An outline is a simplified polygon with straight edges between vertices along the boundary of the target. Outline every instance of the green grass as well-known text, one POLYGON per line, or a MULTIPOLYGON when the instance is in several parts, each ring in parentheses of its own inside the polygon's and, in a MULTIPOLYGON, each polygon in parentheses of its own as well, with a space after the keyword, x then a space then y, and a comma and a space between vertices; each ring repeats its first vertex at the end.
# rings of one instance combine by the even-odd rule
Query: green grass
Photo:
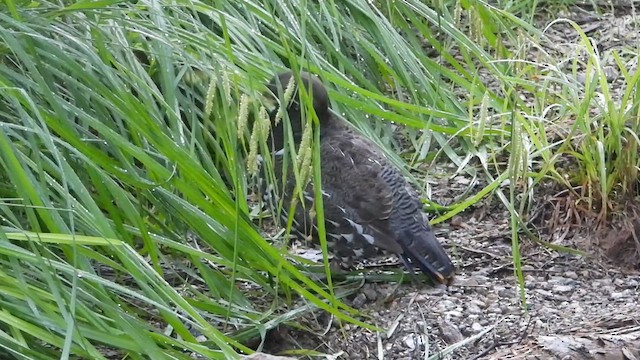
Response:
MULTIPOLYGON (((105 358, 105 349, 116 350, 121 358, 188 359, 193 353, 212 358, 236 358, 236 353, 250 351, 241 343, 320 307, 344 321, 366 326, 355 311, 339 301, 345 293, 315 282, 286 260, 286 247, 273 245, 264 239, 255 223, 260 210, 246 200, 252 181, 246 166, 250 129, 242 126, 238 135, 238 119, 257 118, 265 80, 287 67, 318 73, 328 85, 335 111, 389 151, 390 158, 428 194, 426 174, 408 170, 437 162, 452 163, 481 182, 433 222, 442 222, 494 194, 511 211, 514 260, 519 265, 519 233, 535 201, 537 185, 551 181, 567 187, 581 186, 598 211, 605 213, 620 194, 635 192, 638 164, 638 72, 627 71, 629 58, 639 49, 612 53, 624 83, 621 99, 611 91, 599 54, 580 30, 576 49, 588 55, 580 60, 528 57, 530 49, 546 41, 545 33, 526 22, 533 15, 519 8, 493 7, 481 1, 424 3, 416 0, 392 1, 299 2, 266 0, 261 2, 180 1, 167 5, 111 1, 53 2, 5 2, 0 7, 0 266, 0 348, 15 358, 105 358), (393 140, 391 122, 405 126, 396 130, 415 148, 401 156, 393 140), (559 158, 572 157, 578 166, 571 174, 556 166, 559 158), (548 132, 554 126, 568 127, 570 136, 558 139, 548 132), (188 329, 194 327, 208 339, 199 344, 188 329), (569 72, 555 65, 562 61, 573 66, 569 72), (585 67, 585 86, 575 77, 585 67), (306 305, 292 311, 286 308, 301 301, 306 305)), ((311 178, 322 176, 315 160, 311 178)))

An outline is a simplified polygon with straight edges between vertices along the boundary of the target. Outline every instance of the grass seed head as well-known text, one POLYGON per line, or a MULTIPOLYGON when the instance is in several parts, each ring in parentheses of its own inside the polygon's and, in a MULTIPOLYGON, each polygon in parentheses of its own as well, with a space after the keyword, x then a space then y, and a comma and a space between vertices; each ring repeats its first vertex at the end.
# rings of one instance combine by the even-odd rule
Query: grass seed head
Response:
POLYGON ((216 94, 217 85, 218 79, 214 72, 212 73, 207 92, 206 96, 205 107, 205 118, 209 118, 211 114, 216 94))
POLYGON ((242 94, 240 101, 238 113, 237 128, 237 135, 240 140, 244 139, 243 135, 245 130, 248 119, 250 100, 249 96, 245 94, 242 94))

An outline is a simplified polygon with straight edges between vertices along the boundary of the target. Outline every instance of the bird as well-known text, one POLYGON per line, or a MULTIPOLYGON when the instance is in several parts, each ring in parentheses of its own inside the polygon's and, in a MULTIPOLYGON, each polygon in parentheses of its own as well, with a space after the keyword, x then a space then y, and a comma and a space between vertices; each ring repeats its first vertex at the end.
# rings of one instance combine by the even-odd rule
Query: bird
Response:
MULTIPOLYGON (((288 119, 294 144, 298 147, 304 136, 305 121, 312 121, 311 107, 318 121, 320 157, 321 187, 327 244, 334 257, 348 267, 355 261, 372 257, 380 253, 395 253, 413 275, 415 266, 438 283, 449 285, 453 280, 455 269, 450 258, 435 236, 426 216, 422 210, 422 204, 416 192, 408 183, 397 167, 392 164, 381 149, 347 122, 333 113, 328 92, 322 81, 315 76, 303 71, 296 74, 290 70, 277 74, 268 82, 266 96, 275 102, 283 100, 288 86, 295 90, 286 104, 274 107, 269 113, 271 131, 266 143, 272 155, 276 183, 282 184, 283 217, 287 217, 286 209, 295 196, 296 181, 291 170, 283 174, 282 165, 285 154, 285 139, 290 135, 283 123, 288 119), (301 101, 297 94, 301 84, 311 101, 301 101), (283 117, 283 109, 289 116, 283 117)), ((311 181, 303 190, 303 204, 298 204, 294 211, 293 228, 300 234, 318 241, 317 225, 314 213, 314 185, 311 181)), ((272 187, 264 192, 265 200, 274 195, 272 187)))

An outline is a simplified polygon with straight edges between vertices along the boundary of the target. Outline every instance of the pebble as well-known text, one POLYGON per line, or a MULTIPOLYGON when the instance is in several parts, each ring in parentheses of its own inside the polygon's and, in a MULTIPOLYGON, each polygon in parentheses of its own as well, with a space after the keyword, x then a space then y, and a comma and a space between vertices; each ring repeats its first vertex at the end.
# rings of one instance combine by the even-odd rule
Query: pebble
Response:
POLYGON ((483 312, 477 304, 469 303, 467 306, 467 311, 469 314, 473 314, 475 315, 480 314, 483 312))
POLYGON ((454 178, 454 181, 459 185, 469 185, 471 180, 471 179, 465 176, 458 176, 454 178))
POLYGON ((451 309, 456 307, 456 306, 452 301, 448 300, 443 300, 439 303, 439 307, 440 306, 446 309, 451 309))
POLYGON ((463 340, 464 338, 458 326, 449 321, 445 320, 440 323, 439 326, 440 330, 440 334, 443 338, 447 344, 453 344, 463 340))
POLYGON ((373 302, 378 299, 379 293, 374 286, 366 286, 363 288, 363 292, 366 297, 367 301, 373 302))
POLYGON ((536 289, 535 292, 543 297, 543 298, 548 299, 552 298, 553 296, 554 295, 550 292, 546 290, 540 289, 536 289))
POLYGON ((366 303, 367 299, 366 295, 363 293, 358 293, 352 301, 351 306, 357 309, 359 309, 363 308, 366 303))
MULTIPOLYGON (((425 291, 425 295, 432 296, 440 296, 446 293, 446 288, 443 286, 436 286, 425 291)), ((417 295, 419 296, 423 295, 421 294, 422 295, 417 295)))
POLYGON ((610 298, 616 300, 622 299, 628 297, 627 291, 622 291, 624 292, 613 292, 610 294, 610 298))
POLYGON ((574 271, 566 271, 564 274, 565 277, 570 279, 577 280, 578 278, 578 274, 574 271))
POLYGON ((543 306, 540 310, 539 312, 542 316, 546 317, 550 317, 560 312, 559 311, 559 310, 547 306, 543 306))
POLYGON ((480 285, 481 284, 481 280, 476 276, 471 276, 473 277, 463 278, 456 278, 454 284, 453 283, 454 286, 465 287, 476 287, 480 285))

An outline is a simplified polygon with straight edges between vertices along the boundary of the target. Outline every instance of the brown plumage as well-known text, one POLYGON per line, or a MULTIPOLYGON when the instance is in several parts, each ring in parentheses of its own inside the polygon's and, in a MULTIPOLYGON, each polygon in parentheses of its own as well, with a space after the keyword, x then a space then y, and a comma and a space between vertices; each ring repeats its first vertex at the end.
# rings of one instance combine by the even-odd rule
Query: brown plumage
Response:
MULTIPOLYGON (((410 270, 415 266, 440 283, 450 283, 455 269, 445 251, 435 237, 421 209, 422 205, 417 195, 397 169, 388 160, 378 147, 360 134, 348 124, 332 114, 326 89, 316 77, 302 72, 299 78, 312 98, 314 110, 319 119, 322 190, 327 240, 331 251, 344 263, 349 264, 355 259, 372 256, 383 250, 399 255, 410 270)), ((311 183, 305 190, 305 207, 298 205, 294 216, 296 229, 302 234, 316 236, 314 217, 309 215, 309 209, 313 209, 313 188, 311 183)), ((277 108, 270 113, 273 128, 269 143, 274 159, 276 178, 282 180, 282 160, 284 144, 283 120, 275 124, 277 108)), ((288 104, 287 111, 295 144, 299 146, 304 128, 302 111, 308 111, 306 106, 300 106, 299 98, 295 92, 288 104)), ((293 75, 291 71, 276 76, 267 86, 276 98, 280 99, 293 75)), ((284 209, 288 209, 295 184, 293 175, 284 180, 284 209)), ((311 116, 306 112, 305 119, 310 120, 311 116)))

